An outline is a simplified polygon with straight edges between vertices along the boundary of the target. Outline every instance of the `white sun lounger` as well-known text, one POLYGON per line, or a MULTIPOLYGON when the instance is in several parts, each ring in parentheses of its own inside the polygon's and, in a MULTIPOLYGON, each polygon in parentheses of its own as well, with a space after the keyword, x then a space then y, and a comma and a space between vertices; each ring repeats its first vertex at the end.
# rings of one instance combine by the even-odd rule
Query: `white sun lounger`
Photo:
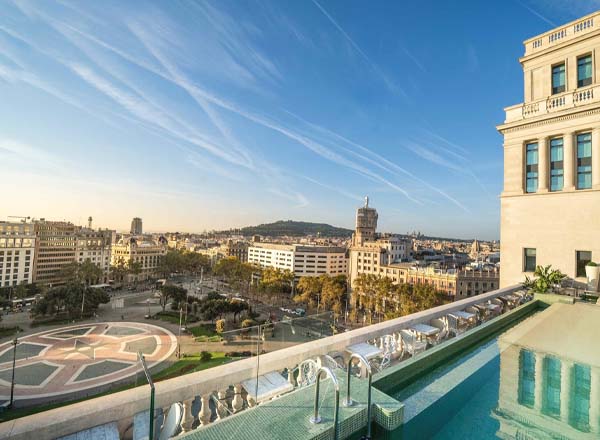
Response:
POLYGON ((294 389, 293 385, 289 383, 289 381, 277 372, 271 372, 258 377, 258 388, 256 378, 246 380, 241 383, 246 392, 258 403, 262 402, 286 393, 294 389))

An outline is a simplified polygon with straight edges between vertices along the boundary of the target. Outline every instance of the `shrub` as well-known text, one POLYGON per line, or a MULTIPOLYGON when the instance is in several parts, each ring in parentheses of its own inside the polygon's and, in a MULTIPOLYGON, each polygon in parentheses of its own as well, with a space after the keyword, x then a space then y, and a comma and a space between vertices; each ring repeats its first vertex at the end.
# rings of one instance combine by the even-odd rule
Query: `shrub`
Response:
POLYGON ((250 319, 244 319, 246 320, 242 321, 241 327, 244 328, 252 327, 252 326, 256 325, 256 322, 254 320, 250 319))
POLYGON ((200 354, 200 360, 203 362, 207 362, 211 360, 212 358, 212 353, 206 351, 202 351, 200 354))
POLYGON ((546 266, 537 266, 534 275, 537 278, 530 279, 528 276, 523 284, 523 287, 530 289, 534 292, 539 293, 546 293, 553 285, 559 285, 566 275, 560 272, 559 270, 551 269, 551 265, 546 266))
POLYGON ((226 323, 224 319, 220 319, 216 321, 216 324, 215 329, 218 334, 220 334, 224 332, 226 323))
POLYGON ((586 266, 595 267, 597 266, 597 263, 596 263, 592 261, 591 261, 587 263, 586 266))
POLYGON ((249 351, 231 351, 233 352, 228 352, 224 354, 226 355, 224 356, 233 358, 238 357, 248 357, 252 356, 252 353, 249 351))

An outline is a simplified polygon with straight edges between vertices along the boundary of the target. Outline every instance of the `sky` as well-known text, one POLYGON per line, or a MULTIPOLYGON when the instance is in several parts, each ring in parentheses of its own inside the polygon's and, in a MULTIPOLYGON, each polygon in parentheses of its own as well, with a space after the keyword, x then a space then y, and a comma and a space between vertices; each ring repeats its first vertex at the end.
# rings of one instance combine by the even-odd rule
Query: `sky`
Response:
POLYGON ((502 189, 502 139, 495 127, 504 120, 503 108, 523 101, 522 71, 518 62, 526 39, 600 8, 599 0, 406 1, 310 0, 134 1, 0 1, 0 175, 2 179, 0 219, 18 215, 83 223, 92 215, 95 226, 127 230, 132 217, 143 217, 145 230, 197 232, 226 229, 286 219, 320 222, 353 228, 356 209, 367 195, 379 214, 379 231, 402 233, 414 230, 437 236, 490 239, 499 238, 499 195, 502 189))

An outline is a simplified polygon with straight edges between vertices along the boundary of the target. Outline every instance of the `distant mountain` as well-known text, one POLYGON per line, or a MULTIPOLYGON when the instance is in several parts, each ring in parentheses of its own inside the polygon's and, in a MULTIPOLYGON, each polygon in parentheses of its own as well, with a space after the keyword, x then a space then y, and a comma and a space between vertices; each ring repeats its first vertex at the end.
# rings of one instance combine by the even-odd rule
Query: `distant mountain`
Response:
POLYGON ((349 229, 341 228, 322 223, 305 222, 288 220, 285 221, 281 220, 273 223, 263 224, 256 226, 245 227, 240 230, 241 234, 245 236, 259 235, 268 236, 294 236, 319 235, 323 237, 350 237, 353 231, 349 229))

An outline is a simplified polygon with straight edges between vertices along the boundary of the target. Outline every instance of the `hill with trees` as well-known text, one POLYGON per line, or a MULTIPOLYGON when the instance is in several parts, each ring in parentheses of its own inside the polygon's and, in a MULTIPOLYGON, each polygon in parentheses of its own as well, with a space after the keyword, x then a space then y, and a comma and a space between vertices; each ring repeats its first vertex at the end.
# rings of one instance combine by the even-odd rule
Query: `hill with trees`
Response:
POLYGON ((323 223, 317 223, 287 220, 281 220, 276 222, 254 226, 245 227, 241 229, 241 233, 245 236, 259 235, 268 236, 296 236, 319 235, 323 237, 348 237, 352 235, 353 230, 337 227, 323 223))

